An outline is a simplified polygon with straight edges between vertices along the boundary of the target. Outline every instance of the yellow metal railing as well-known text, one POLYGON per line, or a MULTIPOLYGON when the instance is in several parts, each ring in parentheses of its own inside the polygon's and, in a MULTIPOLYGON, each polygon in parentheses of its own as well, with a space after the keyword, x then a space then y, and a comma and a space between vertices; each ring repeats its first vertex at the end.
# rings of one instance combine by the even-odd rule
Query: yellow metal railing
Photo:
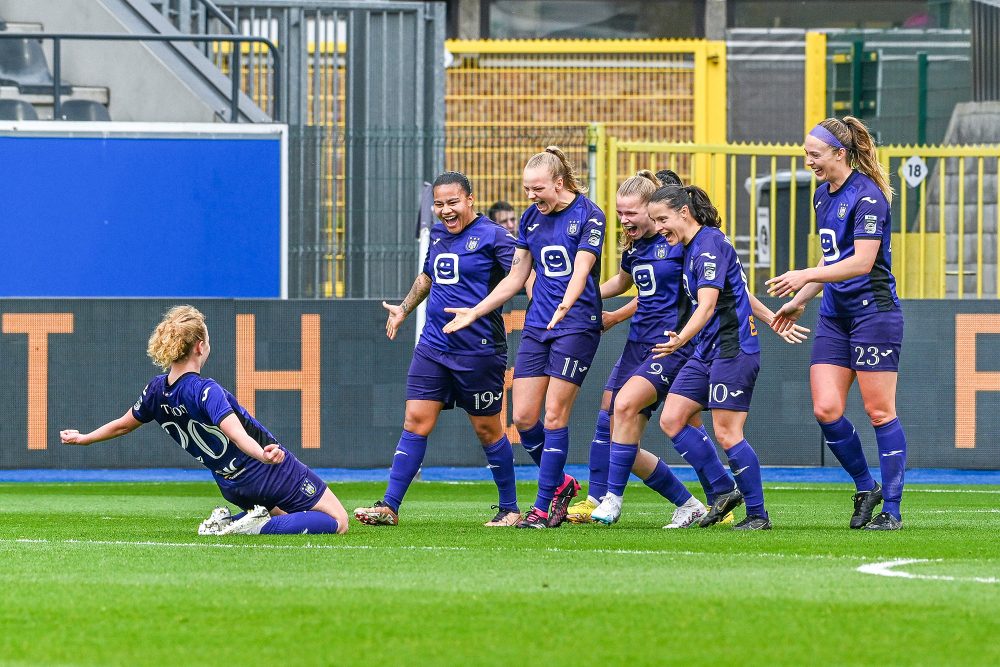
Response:
MULTIPOLYGON (((1000 145, 978 146, 887 146, 879 148, 879 158, 889 173, 895 193, 892 205, 893 227, 893 268, 899 295, 904 298, 1000 297, 1000 211, 996 186, 983 187, 990 178, 995 184, 1000 167, 1000 145), (919 178, 911 188, 904 174, 919 178)), ((820 258, 814 210, 811 204, 817 181, 804 166, 802 146, 793 145, 668 143, 624 141, 612 136, 604 138, 598 163, 602 169, 599 205, 613 212, 616 186, 638 168, 673 168, 686 181, 704 187, 723 216, 723 230, 734 241, 754 290, 762 294, 766 280, 785 271, 816 264, 820 258)), ((606 276, 617 270, 617 254, 606 249, 604 267, 606 276)), ((618 222, 609 215, 609 238, 618 238, 618 222)))

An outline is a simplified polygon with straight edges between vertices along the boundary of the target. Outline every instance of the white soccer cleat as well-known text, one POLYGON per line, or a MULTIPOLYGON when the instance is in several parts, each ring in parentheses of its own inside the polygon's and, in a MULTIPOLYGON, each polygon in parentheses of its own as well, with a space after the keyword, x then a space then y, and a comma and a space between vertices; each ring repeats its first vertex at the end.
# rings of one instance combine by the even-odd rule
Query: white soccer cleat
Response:
POLYGON ((198 531, 198 535, 217 535, 224 528, 229 525, 232 521, 231 513, 229 507, 216 507, 212 512, 208 518, 199 524, 198 531))
POLYGON ((708 510, 697 498, 692 497, 684 504, 676 509, 672 516, 671 522, 662 528, 669 529, 687 528, 696 524, 701 518, 707 514, 708 510))
POLYGON ((267 524, 271 517, 267 508, 258 505, 247 511, 245 515, 239 519, 230 523, 218 533, 219 535, 242 534, 259 534, 263 526, 267 524))
POLYGON ((621 515, 623 498, 609 492, 601 498, 601 501, 597 508, 591 513, 591 520, 594 522, 609 525, 616 523, 619 519, 621 515))

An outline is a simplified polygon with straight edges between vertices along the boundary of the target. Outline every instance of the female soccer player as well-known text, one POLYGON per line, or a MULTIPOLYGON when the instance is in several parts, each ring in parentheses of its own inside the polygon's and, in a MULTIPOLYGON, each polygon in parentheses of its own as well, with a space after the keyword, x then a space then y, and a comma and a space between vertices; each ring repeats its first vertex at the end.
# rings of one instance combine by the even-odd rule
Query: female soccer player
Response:
POLYGON ((446 333, 454 333, 473 324, 481 316, 500 307, 523 287, 535 264, 537 275, 515 364, 513 388, 513 417, 526 450, 540 468, 537 497, 532 508, 518 528, 558 527, 565 520, 568 504, 580 488, 576 480, 563 472, 568 452, 568 421, 574 402, 597 350, 601 328, 601 301, 598 288, 599 260, 604 240, 605 215, 584 193, 585 189, 561 150, 552 145, 529 159, 523 171, 523 189, 532 205, 522 214, 511 272, 476 306, 445 309, 456 317, 443 328, 446 333), (539 422, 543 405, 545 409, 545 423, 539 422))
MULTIPOLYGON (((733 528, 740 530, 767 530, 772 526, 765 507, 758 456, 745 439, 743 431, 759 366, 759 346, 754 314, 770 324, 774 315, 750 294, 736 251, 720 229, 721 218, 705 192, 696 186, 659 188, 651 197, 648 210, 660 233, 672 244, 684 245, 683 287, 696 308, 680 332, 667 331, 668 340, 653 347, 655 359, 675 354, 693 340, 696 346, 693 356, 685 362, 670 388, 660 423, 678 451, 710 484, 717 497, 706 515, 699 520, 700 527, 712 526, 746 499, 748 516, 733 528), (736 483, 727 474, 712 443, 686 423, 705 406, 712 410, 714 432, 726 451, 736 483)), ((805 329, 790 327, 788 342, 797 342, 804 338, 805 329)))
POLYGON ((800 318, 807 303, 822 290, 823 294, 811 362, 810 379, 814 412, 830 449, 855 482, 854 511, 849 524, 852 529, 896 530, 902 527, 900 505, 903 489, 907 442, 895 410, 895 394, 904 323, 891 266, 891 189, 886 172, 877 157, 874 141, 862 121, 849 117, 824 119, 804 138, 805 162, 824 183, 815 190, 814 205, 823 256, 817 267, 789 272, 768 281, 770 294, 794 297, 779 309, 773 326, 780 331, 800 318), (848 391, 856 378, 877 439, 882 486, 874 481, 854 427, 844 414, 848 391), (883 511, 873 519, 872 514, 884 497, 883 511))
POLYGON ((349 517, 340 502, 318 475, 294 457, 218 383, 200 374, 210 354, 209 335, 203 314, 192 306, 182 305, 170 309, 151 335, 147 350, 154 363, 168 372, 152 378, 132 408, 121 417, 85 435, 74 429, 61 430, 60 435, 63 444, 87 445, 124 435, 153 420, 189 454, 210 470, 224 498, 245 511, 233 517, 227 507, 217 508, 199 527, 199 534, 250 534, 347 533, 349 517))
MULTIPOLYGON (((688 527, 706 513, 704 505, 693 497, 662 460, 638 446, 649 418, 665 397, 670 382, 689 355, 691 346, 671 357, 667 363, 651 360, 653 345, 665 339, 664 331, 677 329, 688 314, 689 302, 681 292, 683 246, 672 247, 658 234, 647 214, 648 199, 662 183, 649 170, 642 170, 621 184, 616 197, 617 211, 622 227, 622 259, 619 273, 601 285, 601 298, 617 296, 634 285, 638 286, 637 302, 621 309, 634 313, 625 347, 608 380, 598 421, 598 432, 602 427, 613 434, 605 433, 602 444, 599 431, 591 445, 590 460, 591 473, 587 499, 569 507, 568 520, 577 523, 597 522, 610 525, 620 518, 623 493, 630 471, 678 507, 666 528, 688 527)), ((605 330, 619 321, 617 312, 605 315, 605 330)), ((692 427, 701 428, 700 414, 691 417, 692 427)))
POLYGON ((423 461, 428 439, 442 410, 458 406, 465 410, 482 446, 499 492, 498 513, 484 525, 494 527, 515 525, 522 518, 516 501, 513 450, 504 430, 501 412, 507 357, 505 330, 499 307, 461 334, 447 336, 441 331, 448 319, 444 309, 447 304, 477 304, 508 274, 514 252, 514 238, 499 225, 475 212, 472 188, 466 176, 457 172, 443 172, 433 183, 433 209, 440 222, 433 227, 423 269, 400 306, 382 303, 389 313, 386 326, 387 337, 393 340, 404 319, 429 295, 426 320, 407 375, 407 397, 402 436, 397 444, 391 466, 389 485, 383 498, 370 507, 357 508, 354 513, 358 520, 369 525, 397 525, 400 503, 423 461))

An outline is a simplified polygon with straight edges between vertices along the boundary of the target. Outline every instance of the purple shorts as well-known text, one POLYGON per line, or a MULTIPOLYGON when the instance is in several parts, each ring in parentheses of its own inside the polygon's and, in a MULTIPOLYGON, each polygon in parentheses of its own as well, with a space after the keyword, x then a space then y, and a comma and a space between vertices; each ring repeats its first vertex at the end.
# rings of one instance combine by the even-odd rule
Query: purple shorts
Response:
POLYGON ((287 513, 303 512, 312 509, 320 499, 328 487, 321 478, 286 449, 282 447, 285 453, 285 458, 282 463, 276 465, 260 464, 247 469, 246 473, 230 481, 219 476, 214 477, 224 498, 246 511, 257 505, 261 505, 270 510, 277 507, 287 513))
POLYGON ((605 391, 613 391, 617 388, 613 385, 617 380, 617 376, 620 368, 622 357, 621 359, 621 355, 616 362, 609 376, 604 388, 605 391))
POLYGON ((710 409, 721 409, 748 413, 756 379, 759 371, 760 353, 749 354, 741 352, 734 357, 728 358, 717 358, 707 364, 696 356, 689 359, 677 375, 668 393, 684 396, 710 409))
POLYGON ((514 378, 538 377, 545 376, 559 378, 580 386, 583 382, 594 358, 600 341, 600 331, 586 331, 556 332, 527 326, 523 331, 514 366, 514 378))
POLYGON ((506 355, 469 355, 440 352, 428 346, 419 344, 415 347, 407 378, 406 400, 424 400, 442 402, 445 409, 450 409, 457 405, 472 416, 493 416, 501 411, 506 367, 506 355))
POLYGON ((893 310, 852 317, 837 318, 820 315, 816 327, 815 341, 812 349, 811 364, 829 364, 863 372, 897 372, 903 337, 904 324, 902 310, 893 310))
POLYGON ((654 343, 643 343, 629 341, 626 345, 616 369, 617 374, 613 374, 608 384, 614 384, 611 405, 608 414, 614 414, 614 402, 619 392, 631 377, 642 377, 652 384, 656 392, 656 400, 639 412, 649 418, 658 408, 666 396, 673 381, 690 356, 687 350, 654 360, 652 349, 654 343))

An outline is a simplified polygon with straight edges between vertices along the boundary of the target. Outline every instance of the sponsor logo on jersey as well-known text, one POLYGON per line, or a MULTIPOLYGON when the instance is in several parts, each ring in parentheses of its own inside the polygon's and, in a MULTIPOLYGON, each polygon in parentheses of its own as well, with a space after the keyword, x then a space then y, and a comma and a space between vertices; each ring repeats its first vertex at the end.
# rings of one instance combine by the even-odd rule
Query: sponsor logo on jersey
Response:
POLYGON ((865 232, 868 234, 874 234, 877 228, 877 224, 874 222, 867 222, 865 225, 865 232))
POLYGON ((708 258, 709 259, 714 260, 718 257, 707 252, 703 252, 700 256, 703 256, 708 258))
POLYGON ((657 259, 665 259, 667 252, 667 248, 663 245, 658 245, 655 251, 655 255, 657 259))
POLYGON ((317 492, 317 488, 315 484, 310 480, 306 479, 302 484, 300 488, 301 492, 308 497, 312 497, 317 492))
POLYGON ((578 221, 571 221, 568 226, 567 233, 572 236, 578 234, 579 230, 580 222, 578 221))
POLYGON ((527 231, 530 232, 532 231, 539 226, 540 223, 535 223, 527 227, 527 231))
POLYGON ((846 202, 842 202, 838 205, 837 214, 837 219, 843 220, 846 216, 848 209, 848 205, 846 202))
POLYGON ((705 280, 711 280, 715 279, 716 275, 716 264, 713 262, 705 262, 703 271, 705 280))
POLYGON ((874 198, 865 196, 860 201, 867 202, 872 204, 876 204, 877 202, 874 198))
POLYGON ((588 242, 590 246, 597 247, 601 245, 601 239, 602 235, 600 231, 596 230, 592 230, 589 237, 588 242))
POLYGON ((467 241, 465 248, 470 251, 474 251, 479 245, 480 241, 480 237, 476 236, 471 236, 467 241))
POLYGON ((596 218, 592 218, 588 220, 588 223, 591 223, 597 226, 603 226, 603 222, 596 218))

